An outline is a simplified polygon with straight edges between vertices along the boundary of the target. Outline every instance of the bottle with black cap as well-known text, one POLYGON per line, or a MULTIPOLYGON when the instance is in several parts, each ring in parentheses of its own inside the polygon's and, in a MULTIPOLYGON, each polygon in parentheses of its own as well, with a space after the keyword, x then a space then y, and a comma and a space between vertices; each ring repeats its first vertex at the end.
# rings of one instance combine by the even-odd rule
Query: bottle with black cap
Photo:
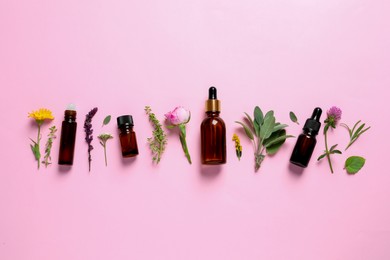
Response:
POLYGON ((122 154, 123 158, 129 157, 133 157, 137 155, 138 155, 138 149, 135 132, 133 130, 134 122, 133 124, 133 119, 131 115, 125 115, 117 117, 117 124, 120 131, 119 136, 121 146, 122 154))
POLYGON ((296 165, 301 167, 306 168, 309 162, 311 157, 317 141, 316 137, 319 132, 321 126, 320 119, 322 112, 321 108, 318 107, 314 109, 311 118, 307 119, 303 128, 303 132, 298 138, 290 159, 290 162, 296 165))
POLYGON ((214 87, 209 87, 209 98, 206 102, 205 106, 206 110, 207 118, 204 119, 201 125, 201 158, 202 164, 211 165, 226 164, 226 129, 224 121, 219 117, 221 104, 217 97, 217 89, 214 87))

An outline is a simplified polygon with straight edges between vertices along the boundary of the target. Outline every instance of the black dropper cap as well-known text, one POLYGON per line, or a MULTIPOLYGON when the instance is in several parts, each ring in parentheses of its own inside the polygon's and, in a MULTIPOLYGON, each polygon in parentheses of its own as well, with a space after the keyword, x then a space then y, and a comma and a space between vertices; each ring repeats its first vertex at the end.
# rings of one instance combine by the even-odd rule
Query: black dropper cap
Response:
POLYGON ((321 126, 320 119, 322 113, 322 109, 318 107, 313 110, 313 112, 311 118, 307 119, 303 128, 304 131, 306 131, 310 132, 315 135, 317 135, 319 131, 321 126))
POLYGON ((217 90, 216 88, 212 86, 212 87, 209 88, 209 99, 212 100, 216 100, 217 98, 217 90))
POLYGON ((130 126, 134 126, 133 119, 131 115, 125 115, 117 117, 117 124, 119 128, 123 126, 127 126, 126 125, 130 126))

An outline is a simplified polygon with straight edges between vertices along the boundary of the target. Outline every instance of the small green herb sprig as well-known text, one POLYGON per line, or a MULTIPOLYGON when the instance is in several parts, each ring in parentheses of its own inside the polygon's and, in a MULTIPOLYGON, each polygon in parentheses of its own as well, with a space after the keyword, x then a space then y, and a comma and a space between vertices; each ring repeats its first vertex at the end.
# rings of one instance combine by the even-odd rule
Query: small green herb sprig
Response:
POLYGON ((45 146, 45 152, 44 159, 42 162, 45 166, 47 169, 47 166, 51 164, 51 151, 53 143, 53 141, 56 137, 56 134, 57 130, 56 126, 53 126, 49 128, 50 131, 48 135, 48 139, 45 146))
POLYGON ((350 140, 348 144, 345 149, 346 150, 365 132, 371 128, 372 127, 368 127, 364 129, 363 128, 365 127, 365 123, 361 124, 358 128, 358 126, 361 122, 361 120, 359 120, 353 127, 352 129, 347 125, 345 123, 341 123, 340 125, 347 129, 349 133, 350 139, 350 140), (356 128, 356 132, 355 130, 356 128))
POLYGON ((252 141, 255 153, 255 171, 258 171, 265 157, 264 151, 269 155, 275 154, 281 147, 287 138, 294 137, 290 135, 286 135, 286 131, 285 129, 288 125, 277 122, 274 115, 274 111, 268 111, 263 117, 263 113, 257 105, 254 110, 254 119, 251 118, 249 114, 245 113, 247 123, 235 121, 243 127, 246 134, 248 138, 252 141))
MULTIPOLYGON (((107 152, 106 154, 107 146, 107 142, 108 140, 113 138, 113 136, 109 133, 103 133, 97 136, 100 141, 100 145, 101 144, 104 150, 105 164, 107 168, 107 152)), ((111 115, 107 115, 104 119, 102 124, 102 128, 103 127, 109 124, 111 120, 111 115)))
POLYGON ((113 138, 113 136, 111 134, 107 133, 103 133, 98 136, 99 140, 100 138, 100 143, 103 147, 104 148, 105 164, 107 168, 107 159, 106 148, 106 144, 108 140, 113 138))
POLYGON ((165 150, 167 143, 167 138, 166 134, 163 129, 161 124, 154 113, 152 111, 150 107, 151 106, 145 106, 145 111, 149 118, 150 123, 151 122, 154 129, 153 132, 153 137, 147 138, 147 141, 152 152, 153 157, 152 161, 158 164, 160 162, 161 158, 162 155, 165 150))

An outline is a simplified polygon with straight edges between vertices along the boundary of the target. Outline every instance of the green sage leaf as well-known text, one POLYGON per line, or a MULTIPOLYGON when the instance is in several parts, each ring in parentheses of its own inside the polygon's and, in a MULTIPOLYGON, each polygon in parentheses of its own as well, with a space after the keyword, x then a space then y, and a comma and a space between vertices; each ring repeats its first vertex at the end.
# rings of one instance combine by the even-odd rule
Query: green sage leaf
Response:
POLYGON ((103 126, 109 124, 109 123, 111 120, 111 115, 109 115, 105 117, 103 121, 103 126))
POLYGON ((237 121, 234 121, 239 124, 244 127, 245 132, 249 139, 250 138, 252 141, 254 138, 253 134, 250 128, 245 124, 241 122, 237 121))
POLYGON ((268 114, 269 112, 265 116, 263 124, 261 127, 260 132, 260 138, 261 138, 263 142, 268 138, 270 137, 273 131, 275 124, 275 117, 273 116, 273 112, 272 114, 268 114))
POLYGON ((273 129, 273 132, 276 132, 289 126, 286 124, 284 124, 276 123, 273 129))
POLYGON ((354 174, 356 173, 363 167, 365 163, 365 159, 363 157, 357 156, 352 156, 346 159, 344 170, 345 168, 348 174, 354 174))
POLYGON ((287 138, 292 137, 286 135, 286 130, 284 129, 279 130, 279 131, 272 133, 270 137, 264 141, 264 147, 266 147, 266 150, 267 154, 272 155, 276 153, 281 147, 284 143, 287 138))
POLYGON ((257 106, 256 106, 254 110, 254 118, 256 122, 257 122, 260 127, 263 123, 264 118, 262 110, 257 106))
POLYGON ((290 111, 289 115, 292 122, 297 123, 299 126, 299 123, 297 117, 294 112, 290 111))
POLYGON ((253 122, 255 133, 255 134, 258 138, 260 134, 260 126, 256 120, 253 122))

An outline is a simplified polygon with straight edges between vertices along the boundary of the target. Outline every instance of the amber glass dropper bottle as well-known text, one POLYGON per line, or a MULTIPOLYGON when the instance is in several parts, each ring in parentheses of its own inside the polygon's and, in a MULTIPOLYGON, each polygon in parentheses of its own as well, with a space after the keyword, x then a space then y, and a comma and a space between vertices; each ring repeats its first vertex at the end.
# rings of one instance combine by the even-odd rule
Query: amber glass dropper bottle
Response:
POLYGON ((220 110, 221 105, 219 100, 217 98, 217 89, 214 87, 209 87, 209 99, 207 100, 205 105, 207 117, 203 121, 201 125, 201 158, 202 164, 211 165, 226 164, 226 129, 224 121, 219 116, 221 109, 220 110))
POLYGON ((303 128, 303 132, 298 138, 290 159, 290 162, 298 166, 305 168, 307 167, 311 157, 316 144, 316 137, 319 131, 321 126, 320 119, 322 112, 321 108, 318 107, 314 109, 311 118, 307 119, 303 128))
POLYGON ((76 117, 77 113, 74 104, 69 104, 65 112, 64 120, 62 123, 60 143, 59 158, 58 163, 61 165, 72 165, 73 163, 75 144, 77 126, 76 117))

